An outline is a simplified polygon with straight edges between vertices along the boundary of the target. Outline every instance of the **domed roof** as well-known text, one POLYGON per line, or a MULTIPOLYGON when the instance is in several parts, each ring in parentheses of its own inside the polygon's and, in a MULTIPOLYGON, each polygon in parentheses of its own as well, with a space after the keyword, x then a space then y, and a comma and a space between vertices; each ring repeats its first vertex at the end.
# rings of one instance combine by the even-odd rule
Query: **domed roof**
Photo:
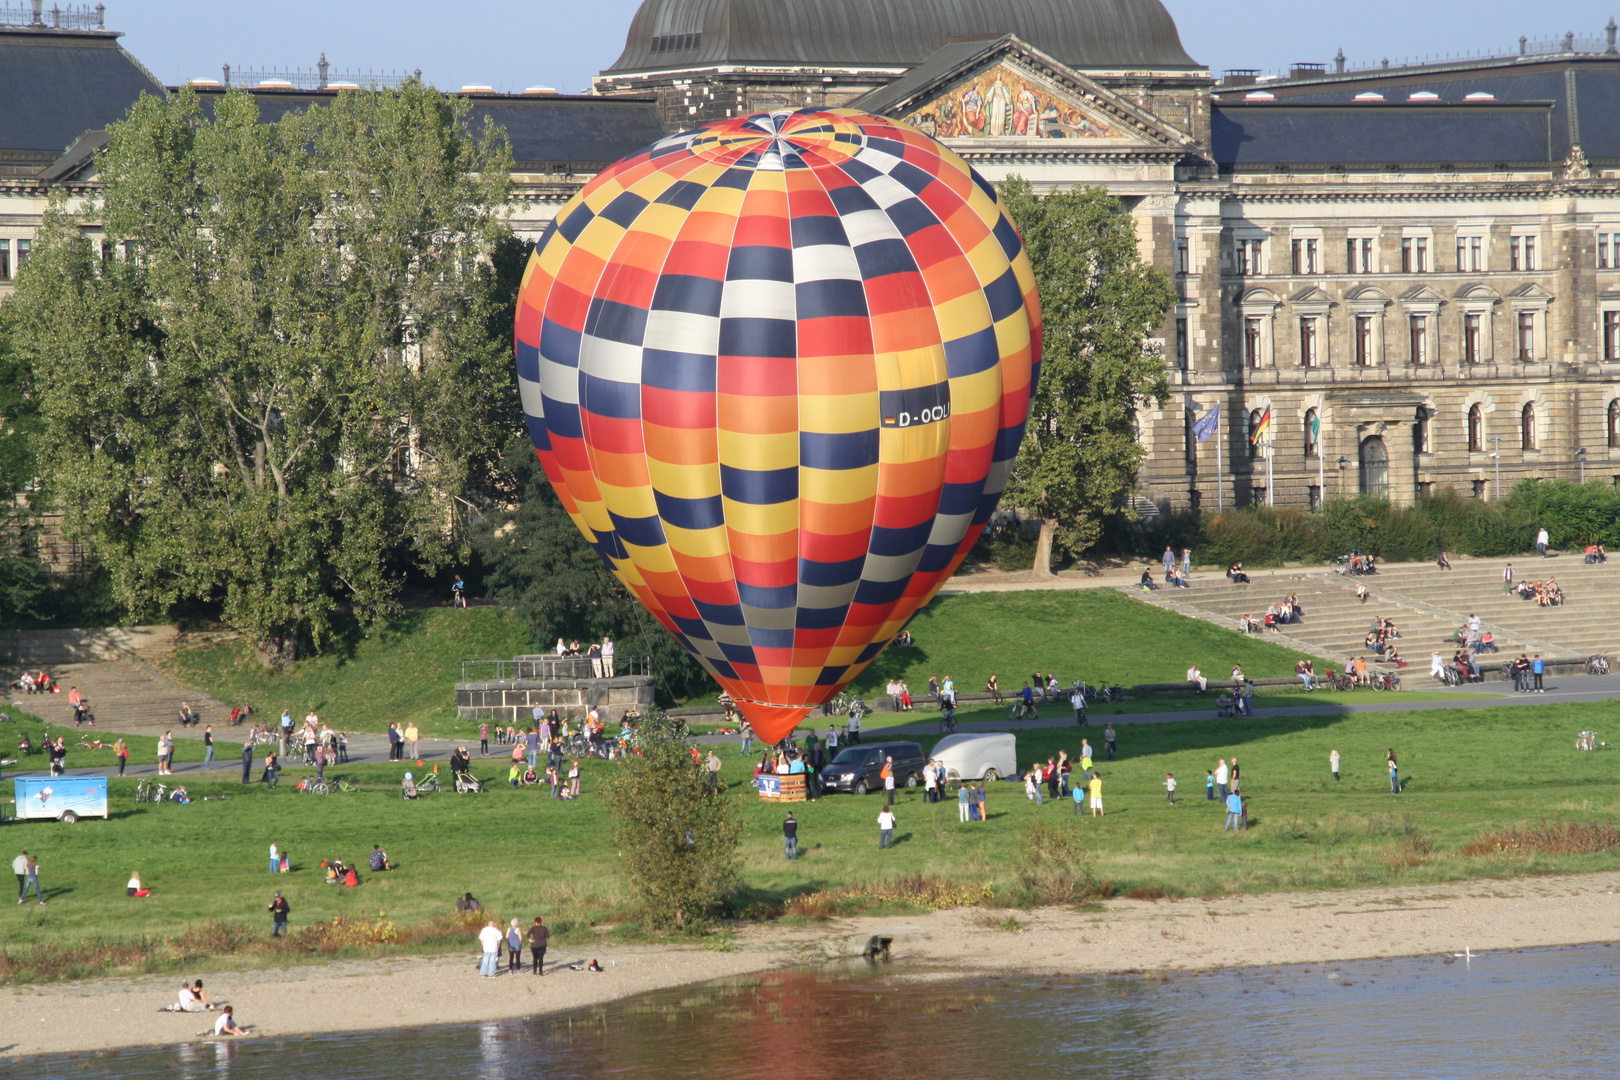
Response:
POLYGON ((632 21, 624 51, 607 73, 628 72, 718 64, 755 64, 775 66, 910 67, 955 38, 994 37, 1012 33, 1071 67, 1083 70, 1200 69, 1183 49, 1175 23, 1159 0, 644 0, 632 21))

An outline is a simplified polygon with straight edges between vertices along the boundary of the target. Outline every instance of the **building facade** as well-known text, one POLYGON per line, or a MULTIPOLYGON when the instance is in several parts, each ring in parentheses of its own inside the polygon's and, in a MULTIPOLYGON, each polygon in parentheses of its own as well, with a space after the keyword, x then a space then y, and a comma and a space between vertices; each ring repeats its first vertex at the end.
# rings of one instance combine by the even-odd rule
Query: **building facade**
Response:
MULTIPOLYGON (((1310 506, 1341 493, 1380 492, 1400 503, 1445 487, 1491 499, 1525 476, 1620 480, 1620 60, 1613 23, 1591 41, 1568 37, 1492 59, 1367 70, 1299 64, 1283 79, 1230 71, 1219 81, 1189 56, 1160 0, 646 0, 632 21, 622 56, 595 80, 595 95, 503 94, 465 87, 476 112, 506 126, 515 154, 513 228, 532 240, 597 168, 666 134, 714 118, 778 109, 850 105, 908 122, 942 139, 993 181, 1021 175, 1042 191, 1101 184, 1134 214, 1143 256, 1172 276, 1179 298, 1158 339, 1173 384, 1170 401, 1139 416, 1147 460, 1139 476, 1142 507, 1310 506), (1198 443, 1192 422, 1220 407, 1216 435, 1198 443)), ((53 190, 91 191, 102 133, 142 92, 167 93, 99 24, 0 26, 0 95, 49 103, 38 110, 0 110, 0 299, 53 190)), ((254 87, 267 116, 329 98, 337 86, 268 85, 254 87)))

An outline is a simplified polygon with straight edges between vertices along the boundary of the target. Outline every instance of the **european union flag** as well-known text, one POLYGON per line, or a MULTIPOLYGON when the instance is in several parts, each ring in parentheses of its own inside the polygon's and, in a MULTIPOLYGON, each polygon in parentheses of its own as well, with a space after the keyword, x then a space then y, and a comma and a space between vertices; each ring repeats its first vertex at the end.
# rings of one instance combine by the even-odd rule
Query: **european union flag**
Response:
POLYGON ((1220 408, 1217 402, 1206 414, 1195 421, 1192 426, 1192 432, 1197 442, 1203 443, 1218 431, 1220 408))

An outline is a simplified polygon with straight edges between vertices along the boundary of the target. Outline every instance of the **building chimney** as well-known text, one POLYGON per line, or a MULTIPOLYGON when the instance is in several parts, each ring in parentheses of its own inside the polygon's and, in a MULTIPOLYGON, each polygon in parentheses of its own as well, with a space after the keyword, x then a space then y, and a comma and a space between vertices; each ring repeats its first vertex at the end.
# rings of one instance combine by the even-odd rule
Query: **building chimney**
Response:
POLYGON ((222 71, 223 78, 222 82, 224 87, 228 88, 231 84, 230 80, 231 76, 231 68, 229 64, 223 64, 222 71))
POLYGON ((317 66, 319 74, 318 89, 327 89, 328 81, 329 64, 325 56, 323 51, 320 55, 317 66))
POLYGON ((1574 40, 1575 36, 1573 30, 1566 33, 1564 44, 1564 51, 1571 54, 1574 50, 1574 40))
POLYGON ((1609 55, 1617 55, 1616 37, 1618 28, 1615 19, 1611 16, 1606 27, 1607 45, 1606 53, 1609 55))
POLYGON ((57 29, 61 29, 61 11, 59 5, 54 5, 51 10, 52 18, 52 26, 57 29))
POLYGON ((1335 55, 1335 72, 1342 75, 1346 69, 1346 57, 1341 47, 1335 55))
POLYGON ((33 16, 32 26, 41 27, 44 25, 42 16, 43 6, 43 0, 32 0, 32 18, 33 16))
POLYGON ((105 19, 104 21, 105 8, 104 4, 98 3, 94 9, 96 13, 98 30, 105 30, 105 19))
POLYGON ((1388 58, 1383 58, 1381 62, 1381 67, 1384 69, 1388 69, 1390 66, 1390 62, 1388 58))
POLYGON ((1527 55, 1527 37, 1523 35, 1519 38, 1520 54, 1522 56, 1527 55))

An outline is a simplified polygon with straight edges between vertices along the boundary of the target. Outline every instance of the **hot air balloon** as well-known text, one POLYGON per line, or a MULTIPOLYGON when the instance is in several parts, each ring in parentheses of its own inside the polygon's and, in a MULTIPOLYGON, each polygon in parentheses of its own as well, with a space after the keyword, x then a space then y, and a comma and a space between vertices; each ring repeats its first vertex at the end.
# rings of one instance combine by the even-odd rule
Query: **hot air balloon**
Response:
POLYGON ((1040 362, 1039 303, 1023 244, 991 186, 946 147, 911 127, 850 109, 807 109, 733 118, 670 137, 605 169, 563 208, 530 257, 519 293, 515 349, 522 403, 539 461, 577 527, 626 587, 732 696, 762 739, 775 743, 860 673, 955 571, 996 507, 1020 442, 1040 362))

